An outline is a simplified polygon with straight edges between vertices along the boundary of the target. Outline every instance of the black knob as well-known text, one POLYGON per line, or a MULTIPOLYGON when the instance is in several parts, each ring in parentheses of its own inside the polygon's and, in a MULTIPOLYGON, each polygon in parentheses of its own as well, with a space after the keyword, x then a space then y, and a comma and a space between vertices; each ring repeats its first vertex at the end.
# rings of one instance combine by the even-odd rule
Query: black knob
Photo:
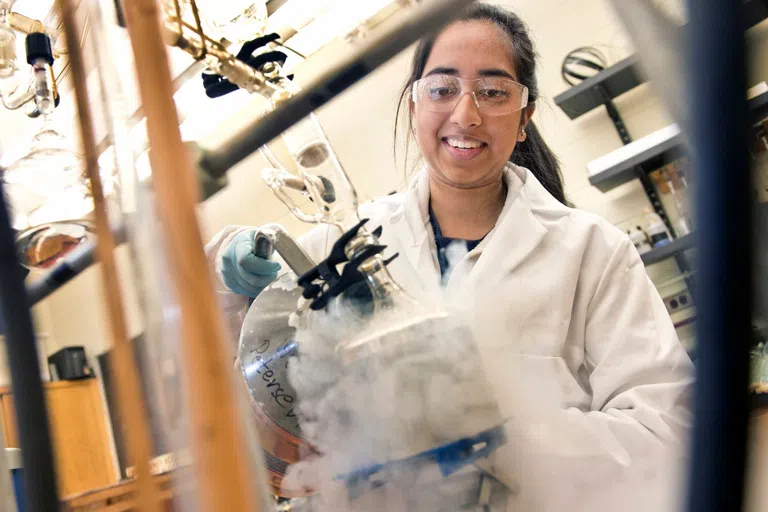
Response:
POLYGON ((31 65, 38 59, 44 59, 49 65, 53 65, 54 59, 50 38, 47 34, 38 32, 36 33, 32 33, 27 36, 25 42, 27 58, 27 63, 31 65))

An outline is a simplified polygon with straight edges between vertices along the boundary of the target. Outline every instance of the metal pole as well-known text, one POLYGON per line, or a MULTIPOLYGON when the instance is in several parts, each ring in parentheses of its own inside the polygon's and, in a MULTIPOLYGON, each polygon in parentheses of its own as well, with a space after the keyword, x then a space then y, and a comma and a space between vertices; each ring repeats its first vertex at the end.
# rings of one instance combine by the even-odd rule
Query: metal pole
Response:
POLYGON ((748 410, 748 362, 749 358, 752 288, 751 253, 750 172, 748 162, 748 117, 746 95, 746 65, 743 17, 741 2, 717 0, 688 1, 689 24, 687 30, 689 76, 687 89, 691 106, 693 159, 697 173, 695 183, 698 226, 697 361, 697 381, 694 400, 695 422, 693 431, 688 503, 688 511, 741 511, 743 502, 748 410))
POLYGON ((15 402, 22 405, 16 408, 17 425, 24 469, 25 501, 31 511, 53 511, 59 508, 56 478, 48 418, 40 372, 39 356, 32 321, 25 294, 23 271, 16 254, 15 237, 11 225, 3 187, 0 179, 0 308, 6 328, 5 342, 15 402))
MULTIPOLYGON (((91 241, 79 247, 65 257, 40 278, 27 285, 27 295, 28 305, 31 307, 49 296, 95 263, 96 244, 91 241)), ((126 241, 126 234, 122 226, 113 231, 116 244, 119 245, 126 241)))
POLYGON ((415 15, 390 32, 372 41, 364 51, 341 61, 312 84, 293 97, 281 104, 279 108, 247 126, 218 149, 203 152, 199 165, 206 173, 215 178, 221 178, 230 169, 314 111, 353 85, 426 34, 437 30, 461 14, 473 0, 433 0, 426 6, 417 10, 415 15))

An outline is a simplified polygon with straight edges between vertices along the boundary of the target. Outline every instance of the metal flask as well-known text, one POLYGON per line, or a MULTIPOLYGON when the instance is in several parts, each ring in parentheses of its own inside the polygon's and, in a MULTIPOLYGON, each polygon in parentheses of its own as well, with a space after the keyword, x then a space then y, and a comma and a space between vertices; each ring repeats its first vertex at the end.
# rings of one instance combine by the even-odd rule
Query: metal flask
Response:
POLYGON ((293 238, 277 225, 269 225, 261 228, 255 237, 254 254, 268 260, 276 250, 288 266, 275 281, 262 291, 250 304, 241 329, 236 366, 247 388, 249 401, 273 492, 278 496, 295 497, 307 495, 309 490, 282 488, 282 480, 288 466, 298 461, 312 450, 302 438, 297 411, 298 397, 288 378, 289 360, 297 354, 296 333, 296 320, 303 289, 297 284, 297 276, 315 265, 293 238))
POLYGON ((291 357, 297 356, 296 329, 292 324, 291 317, 296 314, 298 302, 301 298, 301 289, 296 283, 296 276, 289 271, 283 274, 253 301, 244 319, 238 352, 238 368, 247 387, 250 407, 258 433, 273 492, 282 495, 301 496, 306 493, 298 489, 294 493, 280 487, 288 465, 299 461, 307 447, 302 438, 297 411, 298 397, 288 378, 288 367, 291 357))

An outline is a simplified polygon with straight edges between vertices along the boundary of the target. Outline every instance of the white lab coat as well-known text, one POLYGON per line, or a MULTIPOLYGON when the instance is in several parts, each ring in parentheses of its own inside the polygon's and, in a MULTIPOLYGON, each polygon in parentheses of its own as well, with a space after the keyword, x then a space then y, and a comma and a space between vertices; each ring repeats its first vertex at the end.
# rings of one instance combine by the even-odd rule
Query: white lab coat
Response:
MULTIPOLYGON (((456 263, 444 290, 453 304, 460 303, 474 331, 503 414, 509 419, 507 428, 510 441, 485 466, 515 491, 510 511, 659 511, 679 509, 691 386, 693 377, 692 364, 677 337, 662 300, 648 278, 643 263, 627 235, 597 216, 564 206, 551 196, 528 170, 509 164, 504 177, 508 186, 507 199, 495 227, 478 246, 456 263)), ((361 216, 370 218, 369 227, 383 226, 382 242, 389 247, 384 255, 401 254, 389 267, 395 280, 413 295, 428 300, 441 296, 441 280, 433 234, 428 219, 428 177, 423 170, 406 191, 360 207, 361 216)), ((229 226, 212 240, 205 250, 217 272, 222 305, 229 324, 232 339, 235 344, 248 300, 228 291, 220 277, 220 252, 241 228, 229 226)), ((298 240, 316 262, 324 258, 335 236, 327 237, 328 228, 320 226, 298 240)))

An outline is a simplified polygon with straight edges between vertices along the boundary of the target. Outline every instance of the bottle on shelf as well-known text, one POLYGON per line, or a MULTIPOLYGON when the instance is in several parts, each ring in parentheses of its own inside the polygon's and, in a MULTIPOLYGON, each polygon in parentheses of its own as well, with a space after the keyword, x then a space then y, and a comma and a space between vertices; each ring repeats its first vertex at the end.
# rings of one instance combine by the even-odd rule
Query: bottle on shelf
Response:
POLYGON ((679 161, 665 167, 662 174, 672 197, 675 209, 677 212, 677 219, 674 224, 676 232, 679 236, 691 233, 692 229, 689 195, 683 168, 684 162, 679 161))
POLYGON ((639 225, 635 229, 627 231, 631 241, 637 250, 640 255, 644 254, 652 250, 652 247, 649 242, 646 234, 642 230, 639 225))
POLYGON ((658 193, 659 199, 669 216, 669 220, 674 227, 676 234, 680 236, 691 233, 693 229, 690 207, 690 194, 687 177, 687 170, 688 162, 687 158, 680 158, 648 174, 658 193))
POLYGON ((653 248, 661 247, 671 242, 672 237, 671 237, 666 225, 658 214, 649 211, 646 215, 646 227, 645 231, 650 239, 650 243, 653 248))

